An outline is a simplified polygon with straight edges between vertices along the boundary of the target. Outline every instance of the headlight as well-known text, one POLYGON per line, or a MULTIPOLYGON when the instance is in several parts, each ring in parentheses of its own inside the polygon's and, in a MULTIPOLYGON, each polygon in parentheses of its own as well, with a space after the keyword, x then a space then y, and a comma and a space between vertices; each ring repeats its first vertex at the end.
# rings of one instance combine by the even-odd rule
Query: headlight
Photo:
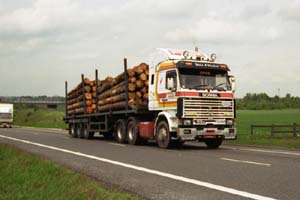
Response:
POLYGON ((232 119, 227 119, 226 122, 227 125, 233 125, 233 123, 234 123, 232 119))
POLYGON ((190 119, 184 119, 183 121, 183 125, 192 125, 192 120, 190 119))

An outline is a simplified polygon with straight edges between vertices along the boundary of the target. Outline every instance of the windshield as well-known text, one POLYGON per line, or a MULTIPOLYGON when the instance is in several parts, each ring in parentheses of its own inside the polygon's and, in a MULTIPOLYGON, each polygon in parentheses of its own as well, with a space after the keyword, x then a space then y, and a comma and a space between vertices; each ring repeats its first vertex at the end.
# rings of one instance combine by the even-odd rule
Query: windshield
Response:
POLYGON ((11 119, 12 117, 11 113, 0 113, 0 119, 11 119))
POLYGON ((182 88, 193 89, 209 89, 213 90, 226 91, 231 89, 227 73, 227 71, 212 69, 206 69, 184 68, 179 68, 179 72, 180 84, 182 88))

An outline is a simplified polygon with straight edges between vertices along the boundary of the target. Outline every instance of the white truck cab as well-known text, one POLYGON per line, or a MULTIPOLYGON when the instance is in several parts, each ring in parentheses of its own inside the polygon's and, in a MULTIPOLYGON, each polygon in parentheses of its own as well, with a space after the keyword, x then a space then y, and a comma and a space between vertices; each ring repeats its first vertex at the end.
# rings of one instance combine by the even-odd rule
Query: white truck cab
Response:
POLYGON ((0 127, 7 127, 12 128, 13 118, 13 104, 1 103, 0 104, 0 127))
POLYGON ((209 148, 218 148, 224 139, 236 139, 235 116, 235 102, 234 98, 235 84, 235 78, 229 74, 230 70, 226 64, 215 62, 216 58, 215 53, 209 57, 202 53, 195 51, 188 51, 168 49, 158 49, 157 54, 153 56, 149 68, 149 82, 149 100, 148 105, 149 111, 159 111, 155 123, 155 129, 154 133, 159 146, 163 148, 168 148, 174 141, 179 144, 191 140, 196 140, 205 142, 209 148))

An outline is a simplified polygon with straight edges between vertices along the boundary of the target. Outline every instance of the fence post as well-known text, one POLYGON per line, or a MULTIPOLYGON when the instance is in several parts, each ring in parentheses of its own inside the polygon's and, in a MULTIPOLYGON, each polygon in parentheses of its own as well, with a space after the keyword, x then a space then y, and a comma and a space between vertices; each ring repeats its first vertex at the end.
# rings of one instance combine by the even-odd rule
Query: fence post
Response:
POLYGON ((274 124, 272 124, 271 127, 271 135, 273 138, 274 130, 274 124))
POLYGON ((297 135, 297 127, 296 123, 293 123, 293 136, 296 137, 297 135))
POLYGON ((253 136, 253 125, 250 126, 251 130, 251 136, 253 136))

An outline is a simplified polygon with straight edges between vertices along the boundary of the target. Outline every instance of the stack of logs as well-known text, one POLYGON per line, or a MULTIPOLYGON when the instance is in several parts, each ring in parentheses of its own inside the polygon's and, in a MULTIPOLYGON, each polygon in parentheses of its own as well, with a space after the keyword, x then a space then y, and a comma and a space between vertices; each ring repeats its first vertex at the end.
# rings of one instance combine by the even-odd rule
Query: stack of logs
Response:
MULTIPOLYGON (((91 81, 89 78, 84 78, 83 82, 76 87, 68 93, 67 98, 67 110, 69 115, 88 113, 95 113, 97 110, 96 108, 98 103, 98 112, 118 110, 124 110, 126 107, 126 76, 125 72, 124 72, 114 78, 108 77, 103 80, 98 80, 98 86, 96 86, 97 81, 95 80, 91 81), (85 110, 83 109, 85 104, 85 110), (98 94, 98 100, 97 97, 97 92, 98 94)), ((148 65, 142 62, 141 64, 131 69, 127 69, 128 83, 128 109, 143 109, 147 107, 148 99, 148 87, 149 83, 148 79, 149 71, 148 65)))

